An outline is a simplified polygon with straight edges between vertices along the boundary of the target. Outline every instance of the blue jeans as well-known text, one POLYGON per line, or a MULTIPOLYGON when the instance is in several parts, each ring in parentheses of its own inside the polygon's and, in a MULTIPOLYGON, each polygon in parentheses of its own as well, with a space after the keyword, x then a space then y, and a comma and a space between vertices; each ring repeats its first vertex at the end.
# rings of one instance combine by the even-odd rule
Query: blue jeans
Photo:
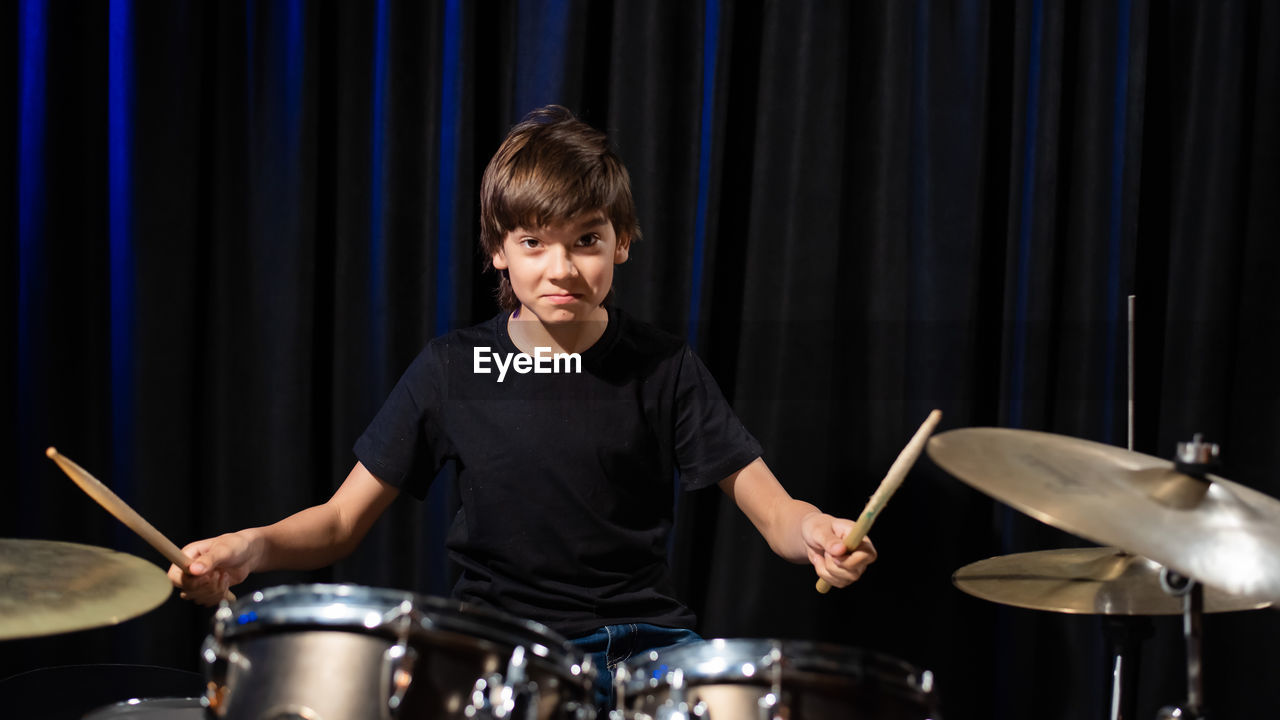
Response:
POLYGON ((587 635, 569 641, 590 658, 597 671, 595 690, 595 703, 602 719, 613 708, 616 701, 614 690, 614 672, 618 665, 625 663, 629 658, 652 650, 703 640, 700 636, 691 630, 665 627, 642 623, 605 626, 587 635))

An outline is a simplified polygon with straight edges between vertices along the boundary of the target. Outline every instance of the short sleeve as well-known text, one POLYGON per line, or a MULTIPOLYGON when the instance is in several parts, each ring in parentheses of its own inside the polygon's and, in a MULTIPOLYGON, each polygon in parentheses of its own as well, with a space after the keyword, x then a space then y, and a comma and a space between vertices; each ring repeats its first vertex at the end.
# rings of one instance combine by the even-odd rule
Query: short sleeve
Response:
POLYGON ((714 379, 699 358, 686 345, 679 366, 679 373, 676 384, 674 450, 682 486, 686 490, 698 489, 717 483, 751 463, 762 454, 761 446, 743 425, 725 399, 714 379))
POLYGON ((425 496, 432 480, 444 464, 448 451, 448 441, 441 430, 438 421, 442 401, 439 390, 441 376, 445 369, 430 343, 417 357, 401 377, 365 431, 357 440, 353 449, 360 462, 375 476, 421 499, 425 496))

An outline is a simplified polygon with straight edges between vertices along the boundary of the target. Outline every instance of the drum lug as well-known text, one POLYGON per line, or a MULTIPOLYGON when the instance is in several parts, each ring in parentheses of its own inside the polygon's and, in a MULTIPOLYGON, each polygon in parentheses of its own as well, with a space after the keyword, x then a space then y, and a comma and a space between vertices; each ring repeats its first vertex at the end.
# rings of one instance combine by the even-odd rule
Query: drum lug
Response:
POLYGON ((770 692, 758 700, 760 720, 783 720, 782 715, 777 711, 782 699, 782 681, 783 657, 780 645, 776 641, 767 656, 762 661, 760 667, 769 669, 771 680, 770 692))
POLYGON ((524 646, 516 646, 508 663, 506 677, 496 674, 477 680, 472 693, 472 704, 466 710, 465 717, 483 720, 537 720, 539 703, 536 683, 527 680, 528 662, 524 646))
POLYGON ((234 650, 229 651, 226 645, 219 639, 220 635, 216 633, 204 641, 200 654, 205 666, 206 685, 204 694, 201 699, 201 703, 213 717, 225 717, 227 695, 229 690, 228 679, 230 665, 235 664, 239 670, 247 672, 251 663, 248 659, 234 650))
POLYGON ((759 712, 758 716, 760 720, 782 720, 782 718, 776 711, 779 701, 778 695, 772 691, 763 697, 759 698, 758 703, 759 712))
POLYGON ((683 669, 677 668, 670 674, 669 687, 669 696, 655 712, 654 720, 687 720, 691 717, 700 716, 697 712, 691 714, 687 699, 685 678, 683 669))
POLYGON ((415 649, 402 641, 384 651, 383 684, 387 691, 387 698, 385 708, 387 718, 398 718, 400 708, 412 682, 414 668, 419 654, 415 649))
POLYGON ((390 623, 397 627, 397 642, 383 653, 382 686, 386 689, 387 695, 384 717, 393 719, 398 717, 400 708, 412 682, 418 652, 409 643, 414 624, 421 619, 412 602, 404 601, 393 611, 390 623))

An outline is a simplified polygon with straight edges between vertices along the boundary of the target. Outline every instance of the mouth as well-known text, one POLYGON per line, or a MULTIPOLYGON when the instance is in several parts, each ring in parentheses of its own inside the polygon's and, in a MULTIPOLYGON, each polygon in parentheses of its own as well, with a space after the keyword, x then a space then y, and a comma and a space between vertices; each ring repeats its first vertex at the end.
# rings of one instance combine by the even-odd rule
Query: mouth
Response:
POLYGON ((542 295, 543 299, 553 304, 567 304, 581 299, 582 293, 552 293, 542 295))

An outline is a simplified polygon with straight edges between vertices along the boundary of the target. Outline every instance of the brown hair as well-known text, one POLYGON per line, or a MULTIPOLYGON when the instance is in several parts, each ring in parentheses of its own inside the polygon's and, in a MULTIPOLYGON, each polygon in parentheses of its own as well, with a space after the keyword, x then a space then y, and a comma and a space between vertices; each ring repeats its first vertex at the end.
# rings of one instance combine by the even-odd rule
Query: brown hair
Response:
MULTIPOLYGON (((550 105, 533 111, 512 129, 485 169, 481 183, 480 244, 487 266, 491 266, 493 255, 501 249, 507 233, 517 228, 534 229, 567 222, 588 212, 600 210, 613 225, 619 244, 626 245, 641 238, 627 170, 609 145, 605 134, 580 121, 565 107, 550 105)), ((506 274, 502 272, 497 297, 502 309, 513 310, 520 307, 506 274)))

